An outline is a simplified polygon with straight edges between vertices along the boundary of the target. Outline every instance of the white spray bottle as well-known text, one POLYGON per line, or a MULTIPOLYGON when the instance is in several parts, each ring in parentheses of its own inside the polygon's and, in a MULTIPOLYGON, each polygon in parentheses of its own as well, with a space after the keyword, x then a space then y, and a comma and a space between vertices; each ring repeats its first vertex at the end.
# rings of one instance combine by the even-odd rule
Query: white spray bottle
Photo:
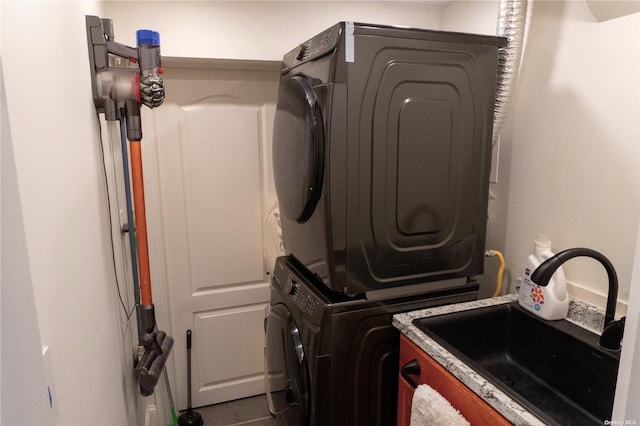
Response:
POLYGON ((522 281, 519 292, 519 305, 546 320, 557 320, 567 318, 569 303, 569 298, 567 293, 566 280, 563 268, 559 267, 550 280, 547 286, 541 287, 531 281, 531 275, 540 264, 555 254, 551 250, 551 242, 546 235, 538 234, 534 243, 534 250, 533 254, 529 255, 523 272, 522 281))

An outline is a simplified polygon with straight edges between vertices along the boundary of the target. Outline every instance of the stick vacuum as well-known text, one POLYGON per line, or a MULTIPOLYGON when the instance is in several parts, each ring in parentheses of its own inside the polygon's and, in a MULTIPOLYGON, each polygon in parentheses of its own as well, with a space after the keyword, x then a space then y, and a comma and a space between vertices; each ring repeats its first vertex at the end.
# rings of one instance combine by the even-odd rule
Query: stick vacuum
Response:
POLYGON ((201 426, 205 423, 201 415, 197 412, 193 411, 192 407, 191 392, 191 339, 192 331, 188 329, 186 333, 187 343, 187 367, 188 407, 187 411, 179 416, 178 421, 178 425, 183 426, 188 426, 192 425, 201 426))
POLYGON ((130 143, 131 181, 135 226, 132 221, 130 197, 127 192, 128 230, 133 253, 137 256, 132 262, 134 269, 134 293, 136 300, 138 331, 138 343, 144 347, 144 353, 135 367, 134 373, 140 385, 141 394, 148 397, 152 394, 165 365, 173 345, 173 338, 157 327, 152 297, 145 208, 141 150, 142 132, 140 107, 144 105, 152 109, 163 104, 165 94, 161 63, 159 33, 149 30, 138 30, 136 34, 137 44, 135 48, 115 42, 112 20, 86 15, 86 25, 92 88, 94 104, 98 113, 104 113, 107 121, 125 120, 126 136, 130 143))

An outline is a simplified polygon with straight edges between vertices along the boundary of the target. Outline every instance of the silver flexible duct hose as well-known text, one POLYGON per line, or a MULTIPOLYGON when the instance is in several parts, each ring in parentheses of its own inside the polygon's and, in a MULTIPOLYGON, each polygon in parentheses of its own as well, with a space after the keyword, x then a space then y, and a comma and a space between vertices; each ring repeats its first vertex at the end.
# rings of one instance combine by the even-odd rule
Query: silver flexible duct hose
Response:
POLYGON ((511 101, 516 82, 523 49, 528 1, 524 0, 499 0, 499 6, 497 28, 497 35, 506 37, 508 41, 507 47, 500 50, 498 62, 498 84, 496 92, 496 101, 494 113, 493 143, 495 143, 502 129, 511 101))

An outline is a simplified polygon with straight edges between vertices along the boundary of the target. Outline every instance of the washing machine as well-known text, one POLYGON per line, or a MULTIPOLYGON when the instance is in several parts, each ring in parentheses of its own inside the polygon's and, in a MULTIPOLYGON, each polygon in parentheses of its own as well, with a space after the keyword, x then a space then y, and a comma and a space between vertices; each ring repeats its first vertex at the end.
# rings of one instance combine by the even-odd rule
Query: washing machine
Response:
POLYGON ((440 305, 475 300, 478 287, 476 282, 446 289, 433 290, 419 295, 372 300, 361 297, 349 297, 328 291, 318 278, 292 256, 277 258, 272 278, 270 311, 265 323, 265 381, 270 409, 276 416, 279 425, 302 426, 330 425, 335 426, 383 426, 394 425, 396 421, 399 333, 391 324, 393 314, 440 305))
POLYGON ((273 137, 273 162, 275 183, 280 206, 285 251, 300 261, 331 291, 351 296, 430 282, 433 289, 483 273, 494 102, 499 48, 506 45, 505 38, 345 22, 341 22, 294 48, 283 57, 273 137))

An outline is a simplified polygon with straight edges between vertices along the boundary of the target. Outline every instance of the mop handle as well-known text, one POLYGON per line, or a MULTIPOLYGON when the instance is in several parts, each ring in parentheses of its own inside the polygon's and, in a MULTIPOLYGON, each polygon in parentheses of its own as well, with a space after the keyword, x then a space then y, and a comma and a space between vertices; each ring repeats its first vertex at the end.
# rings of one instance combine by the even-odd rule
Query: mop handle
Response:
POLYGON ((189 328, 186 332, 187 356, 187 371, 188 393, 188 409, 190 410, 192 409, 191 402, 191 396, 192 398, 191 391, 192 393, 191 386, 191 354, 192 332, 189 328))
POLYGON ((139 140, 130 140, 130 149, 131 171, 134 205, 138 260, 140 283, 141 306, 150 306, 153 304, 152 299, 150 274, 145 206, 141 151, 141 144, 139 140))

